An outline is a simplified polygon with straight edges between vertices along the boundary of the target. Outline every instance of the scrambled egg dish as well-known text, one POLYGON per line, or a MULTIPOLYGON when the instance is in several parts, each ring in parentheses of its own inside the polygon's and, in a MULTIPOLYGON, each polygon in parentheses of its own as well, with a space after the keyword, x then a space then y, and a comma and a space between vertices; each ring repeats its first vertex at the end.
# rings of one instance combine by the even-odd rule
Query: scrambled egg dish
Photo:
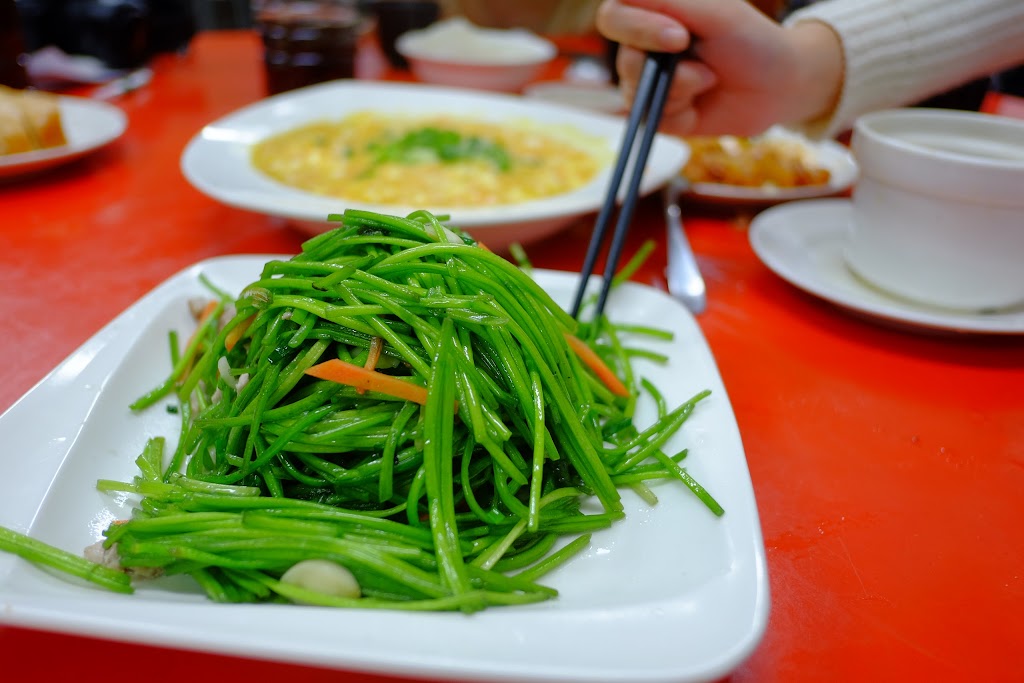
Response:
POLYGON ((500 124, 447 116, 415 117, 389 116, 369 111, 356 113, 338 121, 320 121, 270 137, 253 147, 252 160, 255 167, 281 183, 317 194, 382 205, 482 207, 523 202, 568 192, 587 184, 601 168, 602 156, 587 149, 581 133, 578 140, 544 131, 536 124, 500 124))

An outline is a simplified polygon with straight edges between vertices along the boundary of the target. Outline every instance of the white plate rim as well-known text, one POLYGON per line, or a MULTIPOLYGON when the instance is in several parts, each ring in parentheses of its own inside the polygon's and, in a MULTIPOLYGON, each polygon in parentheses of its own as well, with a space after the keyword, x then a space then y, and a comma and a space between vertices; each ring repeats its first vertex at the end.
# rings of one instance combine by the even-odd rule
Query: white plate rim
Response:
MULTIPOLYGON (((118 596, 66 582, 9 555, 0 554, 0 623, 84 634, 118 640, 381 673, 472 680, 642 683, 716 680, 734 668, 754 650, 766 629, 769 606, 766 558, 753 491, 738 429, 713 359, 696 322, 683 307, 661 291, 631 283, 620 290, 623 312, 648 306, 670 316, 665 325, 681 336, 671 347, 689 375, 714 392, 707 409, 684 426, 693 454, 688 469, 714 492, 728 509, 725 516, 716 520, 687 492, 675 503, 673 488, 659 490, 661 509, 687 515, 688 526, 710 528, 722 563, 683 592, 655 601, 592 606, 556 601, 514 610, 488 610, 476 615, 421 615, 392 612, 331 610, 293 606, 216 605, 200 600, 152 600, 152 595, 118 596), (280 633, 307 636, 284 644, 249 627, 272 618, 280 633), (496 655, 516 643, 540 650, 532 659, 517 651, 503 661, 496 655), (404 653, 391 635, 414 634, 423 641, 404 653), (595 633, 604 634, 601 643, 585 639, 595 633), (450 635, 463 644, 451 651, 450 635), (491 641, 489 632, 507 640, 491 641)), ((82 535, 61 519, 47 527, 52 491, 66 484, 83 459, 68 456, 88 438, 89 418, 98 422, 109 407, 102 394, 113 391, 126 366, 119 360, 141 339, 139 330, 202 289, 198 275, 237 281, 239 272, 254 273, 270 256, 217 257, 197 264, 172 277, 113 320, 0 417, 0 439, 11 448, 0 456, 11 469, 0 485, 0 524, 30 533, 38 526, 66 539, 82 535), (36 454, 30 466, 12 452, 36 454)), ((579 275, 537 270, 538 281, 569 296, 579 275)), ((649 564, 655 555, 635 558, 655 578, 669 573, 681 583, 690 580, 673 567, 649 564)), ((573 570, 576 582, 603 561, 599 548, 573 570)), ((686 553, 697 570, 705 560, 701 554, 664 543, 665 553, 686 553)), ((653 523, 653 517, 639 517, 624 539, 629 539, 653 523)), ((89 457, 114 462, 126 456, 92 450, 89 457)), ((102 502, 94 492, 98 515, 109 514, 110 501, 102 502)), ((647 591, 646 583, 637 581, 629 590, 647 591)), ((177 418, 164 416, 164 426, 171 429, 177 418)), ((688 532, 678 529, 682 546, 688 532)), ((675 583, 655 586, 672 590, 675 583)))
MULTIPOLYGON (((625 121, 620 117, 535 100, 523 96, 417 83, 340 80, 297 89, 245 106, 205 126, 187 144, 181 157, 181 169, 187 180, 201 192, 230 206, 301 221, 326 222, 326 215, 351 208, 402 215, 424 208, 450 216, 449 223, 477 231, 486 241, 488 230, 574 217, 598 210, 603 202, 612 159, 619 146, 625 121), (600 135, 608 146, 609 161, 601 174, 585 187, 559 196, 522 203, 483 208, 433 207, 364 204, 339 198, 327 198, 284 186, 257 172, 248 162, 247 147, 264 137, 313 119, 328 117, 339 118, 352 111, 370 109, 419 113, 421 109, 411 110, 410 101, 432 112, 442 106, 460 113, 472 108, 474 115, 500 121, 522 119, 541 123, 558 122, 600 135), (218 173, 211 169, 210 163, 224 164, 218 173)), ((664 185, 683 167, 689 148, 678 139, 658 133, 648 159, 640 189, 646 195, 664 185)))
POLYGON ((943 332, 1018 335, 1024 333, 1024 309, 986 314, 942 310, 919 305, 890 296, 864 282, 849 270, 842 261, 841 242, 851 210, 851 200, 843 198, 826 198, 793 202, 769 208, 757 215, 752 221, 749 232, 749 240, 756 255, 773 272, 801 290, 842 307, 866 316, 912 328, 943 332))
POLYGON ((103 147, 122 136, 127 127, 128 119, 123 110, 113 104, 83 97, 60 95, 59 100, 62 122, 69 144, 58 147, 0 156, 0 178, 30 173, 74 160, 103 147))
POLYGON ((789 131, 774 128, 763 134, 767 138, 778 138, 793 141, 806 146, 817 161, 830 171, 829 183, 789 188, 761 187, 747 187, 716 183, 692 183, 688 192, 690 196, 699 199, 748 204, 771 204, 803 199, 825 197, 846 191, 854 184, 858 176, 859 168, 851 151, 845 145, 833 140, 811 140, 789 131))

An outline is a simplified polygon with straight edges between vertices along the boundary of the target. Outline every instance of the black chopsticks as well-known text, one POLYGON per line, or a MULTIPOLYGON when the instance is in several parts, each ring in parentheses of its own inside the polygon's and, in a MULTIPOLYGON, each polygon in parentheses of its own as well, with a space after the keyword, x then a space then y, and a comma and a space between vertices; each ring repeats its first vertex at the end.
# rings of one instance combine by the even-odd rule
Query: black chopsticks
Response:
POLYGON ((570 313, 574 318, 578 317, 589 279, 592 274, 597 256, 604 244, 608 226, 615 208, 621 185, 632 155, 632 149, 638 132, 643 124, 643 133, 631 167, 631 173, 619 213, 608 254, 602 286, 594 314, 595 321, 602 315, 635 208, 642 176, 664 107, 677 63, 680 57, 679 53, 649 53, 642 71, 633 105, 629 115, 621 147, 603 205, 598 215, 581 271, 581 277, 570 313))

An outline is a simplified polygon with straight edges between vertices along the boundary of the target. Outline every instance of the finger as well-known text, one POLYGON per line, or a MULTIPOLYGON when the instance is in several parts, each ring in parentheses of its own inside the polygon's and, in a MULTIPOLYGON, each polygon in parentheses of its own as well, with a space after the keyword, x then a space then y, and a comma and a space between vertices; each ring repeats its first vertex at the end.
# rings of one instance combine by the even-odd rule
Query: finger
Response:
POLYGON ((672 92, 673 96, 685 97, 690 100, 714 88, 717 83, 717 78, 714 72, 706 65, 699 61, 687 60, 679 63, 674 74, 672 86, 672 92))
MULTIPOLYGON (((717 78, 712 70, 702 62, 695 60, 685 60, 678 63, 671 88, 683 93, 699 94, 712 88, 717 82, 717 78)), ((632 88, 639 80, 647 55, 646 53, 631 47, 621 46, 616 58, 616 68, 622 82, 632 88)))
MULTIPOLYGON (((665 105, 663 116, 669 117, 682 112, 693 106, 694 99, 714 87, 717 81, 713 71, 701 62, 686 60, 678 64, 673 75, 673 81, 665 105)), ((620 53, 618 67, 621 75, 620 88, 625 102, 632 102, 635 97, 637 83, 645 58, 645 53, 625 49, 620 53)))
POLYGON ((681 136, 687 136, 693 134, 698 125, 699 117, 697 110, 692 107, 687 107, 681 111, 674 113, 670 116, 664 116, 660 128, 662 132, 672 135, 681 136))
POLYGON ((715 85, 716 80, 712 71, 701 63, 687 61, 679 64, 673 76, 673 81, 663 111, 665 116, 673 116, 694 107, 695 100, 715 85))
POLYGON ((677 71, 662 113, 663 119, 674 117, 693 107, 697 94, 691 74, 677 71))
MULTIPOLYGON (((764 21, 768 18, 751 3, 743 0, 613 0, 621 8, 635 11, 637 16, 649 17, 656 16, 674 20, 688 32, 698 36, 713 36, 734 31, 736 27, 757 20, 764 21)), ((615 17, 624 16, 616 12, 615 17)))
POLYGON ((639 80, 646 57, 645 53, 634 48, 623 45, 619 49, 616 59, 616 69, 622 84, 634 89, 636 84, 639 80))
POLYGON ((596 24, 599 31, 611 40, 643 50, 662 52, 680 52, 690 45, 690 35, 682 25, 667 15, 624 4, 618 0, 606 0, 599 6, 596 18, 596 24))

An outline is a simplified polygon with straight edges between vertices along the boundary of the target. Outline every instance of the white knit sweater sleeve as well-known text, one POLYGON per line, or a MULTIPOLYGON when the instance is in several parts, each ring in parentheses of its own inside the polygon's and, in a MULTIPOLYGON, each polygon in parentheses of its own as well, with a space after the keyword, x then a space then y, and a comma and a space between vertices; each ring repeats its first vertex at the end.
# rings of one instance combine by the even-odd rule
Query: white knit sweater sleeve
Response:
POLYGON ((1024 62, 1024 0, 824 0, 796 12, 786 19, 786 25, 815 19, 828 25, 841 37, 845 62, 845 76, 841 94, 835 108, 826 118, 805 124, 805 132, 818 136, 831 136, 849 128, 857 116, 868 111, 914 103, 963 83, 1024 62))

